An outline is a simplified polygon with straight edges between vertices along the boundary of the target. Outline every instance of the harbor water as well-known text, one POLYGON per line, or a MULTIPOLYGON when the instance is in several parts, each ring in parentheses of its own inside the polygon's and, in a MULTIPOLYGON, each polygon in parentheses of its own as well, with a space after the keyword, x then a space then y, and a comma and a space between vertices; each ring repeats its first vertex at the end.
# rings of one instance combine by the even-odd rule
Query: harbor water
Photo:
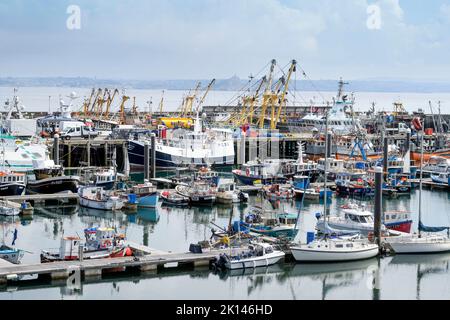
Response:
MULTIPOLYGON (((66 286, 66 281, 55 282, 23 281, 12 282, 0 287, 0 299, 93 299, 307 299, 450 299, 450 254, 420 255, 392 256, 356 262, 319 264, 308 264, 282 263, 270 267, 217 273, 207 268, 187 268, 165 269, 151 274, 127 273, 108 274, 101 279, 83 281, 77 290, 66 286)), ((162 207, 140 210, 135 214, 126 214, 122 212, 106 212, 76 207, 68 208, 35 208, 33 219, 27 220, 16 218, 0 218, 7 245, 12 241, 14 232, 17 228, 16 246, 27 251, 22 263, 38 263, 40 250, 48 248, 58 248, 62 235, 82 235, 82 229, 93 226, 109 226, 125 232, 128 240, 160 250, 176 252, 187 252, 190 244, 209 239, 211 235, 212 222, 222 227, 227 226, 231 213, 236 221, 250 204, 260 203, 259 197, 251 196, 249 205, 221 206, 198 208, 180 208, 162 207)), ((423 220, 426 225, 450 225, 450 194, 444 191, 423 190, 423 220)), ((384 209, 389 210, 410 210, 415 223, 413 227, 417 231, 418 199, 418 189, 409 196, 384 200, 384 209)), ((323 204, 305 202, 300 209, 301 222, 300 229, 305 230, 315 227, 315 214, 322 211, 323 204)), ((298 212, 301 202, 282 202, 280 208, 290 212, 298 212)), ((349 199, 333 197, 329 212, 334 213, 349 199)), ((369 209, 374 207, 370 200, 365 202, 369 209)))

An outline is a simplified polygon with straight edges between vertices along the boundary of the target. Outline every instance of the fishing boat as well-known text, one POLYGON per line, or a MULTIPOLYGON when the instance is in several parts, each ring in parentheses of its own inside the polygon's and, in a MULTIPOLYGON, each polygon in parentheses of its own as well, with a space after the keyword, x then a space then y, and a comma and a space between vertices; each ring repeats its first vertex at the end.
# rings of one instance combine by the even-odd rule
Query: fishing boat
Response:
MULTIPOLYGON (((178 167, 190 165, 201 166, 209 165, 220 166, 228 166, 234 164, 234 145, 232 131, 228 129, 210 128, 203 129, 202 121, 197 110, 197 114, 193 130, 181 128, 168 131, 166 136, 158 136, 155 147, 157 167, 178 167)), ((144 165, 144 149, 145 143, 150 141, 149 137, 142 135, 128 141, 128 152, 131 169, 142 169, 144 165)))
POLYGON ((12 172, 3 169, 0 173, 0 196, 5 196, 20 195, 24 192, 26 184, 26 176, 24 173, 12 172))
POLYGON ((251 232, 273 237, 281 237, 291 239, 295 237, 298 231, 296 227, 298 216, 296 213, 280 213, 263 209, 260 207, 251 207, 245 215, 245 221, 240 221, 239 227, 242 231, 247 230, 251 232))
POLYGON ((450 185, 450 180, 449 173, 441 173, 437 174, 431 174, 430 176, 433 182, 440 184, 450 185))
POLYGON ((430 158, 428 162, 423 165, 423 172, 426 173, 433 174, 446 173, 450 172, 450 159, 442 157, 436 156, 430 158))
POLYGON ((338 173, 335 180, 336 186, 336 191, 338 195, 343 196, 365 197, 369 197, 374 195, 373 183, 367 180, 366 173, 359 170, 355 172, 346 172, 338 173))
POLYGON ((174 191, 168 190, 162 191, 160 196, 164 205, 184 207, 189 205, 189 198, 181 195, 174 191))
POLYGON ((33 171, 34 175, 30 176, 27 180, 26 192, 32 194, 49 194, 65 192, 70 192, 77 193, 80 177, 78 176, 68 176, 64 175, 62 166, 55 164, 53 160, 48 159, 41 161, 33 160, 33 171))
POLYGON ((61 240, 59 250, 55 252, 47 250, 42 250, 40 255, 41 263, 46 263, 50 262, 80 260, 80 253, 82 253, 84 259, 98 259, 120 257, 132 255, 132 251, 129 247, 125 245, 125 235, 116 233, 113 228, 89 228, 84 230, 85 237, 85 241, 78 237, 73 236, 63 237, 61 240))
POLYGON ((233 255, 224 253, 217 257, 213 263, 216 268, 226 268, 231 270, 238 269, 244 269, 262 267, 266 267, 275 264, 279 262, 284 258, 285 254, 283 251, 275 250, 272 245, 265 243, 250 243, 247 250, 236 255, 233 255))
POLYGON ((148 181, 144 181, 144 183, 135 185, 132 188, 132 193, 136 194, 138 198, 138 207, 155 208, 157 205, 159 198, 157 191, 157 188, 152 183, 148 181))
POLYGON ((272 185, 268 185, 263 187, 264 194, 267 199, 270 200, 276 201, 277 200, 289 200, 294 198, 295 194, 291 186, 287 185, 274 184, 272 185))
POLYGON ((256 159, 257 160, 246 162, 248 163, 243 164, 241 169, 232 170, 233 175, 239 182, 245 185, 265 184, 280 183, 286 183, 287 179, 281 172, 282 171, 283 161, 278 159, 267 159, 263 161, 256 159))
POLYGON ((247 202, 249 198, 249 195, 237 189, 234 180, 222 180, 218 187, 216 195, 216 202, 222 204, 229 204, 236 203, 247 202))
POLYGON ((191 205, 206 205, 211 206, 216 200, 216 194, 217 190, 208 183, 203 181, 193 181, 190 185, 186 186, 182 185, 177 185, 175 189, 179 194, 183 196, 188 198, 191 205))
POLYGON ((327 188, 326 190, 322 187, 310 188, 309 177, 307 176, 294 176, 293 189, 294 194, 296 198, 308 200, 313 200, 313 201, 317 200, 324 199, 326 193, 327 199, 331 199, 333 192, 331 189, 327 188))
MULTIPOLYGON (((344 86, 346 83, 341 79, 338 84, 338 90, 337 97, 333 99, 334 102, 328 116, 330 122, 327 128, 340 135, 350 134, 356 130, 361 129, 360 121, 351 116, 351 112, 353 109, 354 100, 352 96, 349 100, 349 96, 343 92, 344 86)), ((325 115, 312 112, 299 119, 289 119, 285 125, 288 129, 289 132, 310 132, 315 129, 320 132, 325 132, 325 115)))
POLYGON ((97 169, 94 175, 95 177, 95 186, 101 187, 105 190, 112 190, 116 181, 116 172, 113 167, 108 169, 98 170, 97 169))
POLYGON ((78 194, 80 198, 80 205, 84 207, 101 210, 120 210, 124 205, 124 200, 117 195, 110 191, 107 191, 100 187, 79 187, 78 194))

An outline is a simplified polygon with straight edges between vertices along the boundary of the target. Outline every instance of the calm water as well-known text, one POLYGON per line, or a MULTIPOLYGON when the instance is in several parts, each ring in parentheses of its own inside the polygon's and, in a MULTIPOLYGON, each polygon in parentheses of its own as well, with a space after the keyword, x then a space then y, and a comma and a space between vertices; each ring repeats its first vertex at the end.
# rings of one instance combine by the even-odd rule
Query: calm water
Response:
MULTIPOLYGON (((33 299, 37 297, 47 299, 450 299, 450 254, 427 256, 400 256, 341 264, 309 265, 287 263, 260 269, 217 274, 207 269, 167 269, 156 274, 145 275, 133 274, 119 274, 91 282, 84 282, 80 292, 67 289, 65 282, 52 284, 34 283, 9 284, 0 288, 0 299, 33 299), (379 290, 372 289, 373 274, 378 274, 376 282, 379 290)), ((128 239, 158 249, 172 251, 187 251, 189 244, 210 238, 211 221, 221 226, 227 225, 231 212, 236 220, 240 213, 247 206, 217 207, 185 209, 161 207, 154 210, 143 210, 134 215, 130 215, 73 208, 63 214, 61 209, 50 208, 35 210, 33 220, 3 219, 3 227, 6 231, 6 242, 11 243, 13 229, 18 228, 17 247, 30 251, 24 258, 25 263, 39 262, 39 251, 44 248, 58 248, 61 235, 81 235, 84 228, 92 226, 112 226, 125 231, 128 239)), ((423 195, 424 222, 429 225, 450 225, 450 195, 445 192, 424 190, 423 195)), ((416 191, 411 196, 385 201, 385 209, 411 210, 416 221, 418 200, 416 191)), ((314 224, 314 214, 322 209, 322 204, 305 204, 301 214, 302 230, 310 230, 314 224)), ((331 211, 348 200, 333 198, 331 206, 331 211)), ((296 203, 284 203, 285 210, 296 211, 296 203)), ((257 198, 251 197, 251 203, 259 202, 257 198)))
MULTIPOLYGON (((355 110, 360 111, 368 110, 374 101, 378 110, 389 111, 393 111, 393 102, 402 101, 405 107, 408 111, 416 111, 419 107, 430 113, 429 104, 429 100, 434 103, 435 112, 437 112, 437 101, 441 101, 441 112, 445 114, 450 114, 450 93, 388 93, 366 92, 355 92, 355 110)), ((18 94, 22 101, 26 111, 49 111, 49 95, 50 97, 50 110, 53 111, 59 109, 59 95, 64 101, 69 102, 67 97, 71 92, 75 92, 79 98, 73 101, 73 111, 79 110, 83 103, 84 99, 90 95, 92 89, 86 88, 52 87, 24 87, 19 89, 18 94)), ((147 101, 152 100, 152 107, 154 111, 158 110, 159 103, 162 95, 162 90, 126 89, 125 94, 131 97, 136 97, 136 104, 141 111, 149 111, 147 101)), ((331 101, 337 92, 303 92, 297 91, 294 96, 290 97, 289 104, 298 105, 309 104, 311 100, 318 104, 324 103, 324 101, 331 101)), ((225 91, 211 90, 206 99, 203 105, 236 105, 235 99, 239 94, 233 91, 225 91)), ((164 110, 172 111, 180 107, 184 97, 188 91, 174 90, 165 90, 164 99, 164 110)), ((0 87, 0 103, 2 104, 8 98, 12 98, 13 94, 13 87, 0 87)), ((116 97, 112 105, 112 110, 117 111, 121 102, 116 97)), ((127 102, 126 107, 132 107, 132 100, 127 102)))

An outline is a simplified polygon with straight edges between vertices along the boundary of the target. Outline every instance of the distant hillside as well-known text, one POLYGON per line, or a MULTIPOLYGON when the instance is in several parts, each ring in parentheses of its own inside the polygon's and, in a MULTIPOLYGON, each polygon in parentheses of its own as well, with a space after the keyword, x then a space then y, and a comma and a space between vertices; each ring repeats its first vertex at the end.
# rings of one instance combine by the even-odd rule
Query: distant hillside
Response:
MULTIPOLYGON (((99 79, 84 77, 45 77, 41 78, 13 77, 0 78, 0 86, 31 87, 79 87, 83 88, 100 87, 113 87, 122 88, 147 89, 188 90, 194 88, 199 80, 204 88, 209 83, 211 79, 196 80, 121 80, 99 79)), ((380 80, 346 80, 350 83, 346 90, 348 92, 416 92, 420 93, 439 92, 450 92, 450 82, 444 82, 393 80, 380 80)), ((315 80, 311 81, 300 80, 290 85, 291 89, 295 88, 300 91, 337 91, 337 80, 315 80)), ((214 90, 234 91, 242 89, 248 81, 235 76, 228 79, 218 79, 214 86, 214 90)))

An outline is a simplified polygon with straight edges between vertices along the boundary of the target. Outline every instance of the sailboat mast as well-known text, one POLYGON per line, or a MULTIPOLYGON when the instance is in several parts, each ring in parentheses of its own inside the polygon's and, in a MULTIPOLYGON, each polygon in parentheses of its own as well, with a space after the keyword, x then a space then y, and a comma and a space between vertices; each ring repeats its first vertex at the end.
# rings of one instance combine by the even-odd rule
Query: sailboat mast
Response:
POLYGON ((423 168, 424 148, 424 130, 422 127, 421 134, 421 152, 420 169, 419 188, 419 236, 420 238, 421 234, 420 224, 422 220, 422 201, 423 175, 423 168))
MULTIPOLYGON (((324 221, 326 226, 327 206, 327 175, 328 155, 328 143, 329 145, 328 136, 328 107, 325 112, 325 150, 324 171, 324 221)), ((320 191, 319 189, 319 193, 320 195, 320 191)))

